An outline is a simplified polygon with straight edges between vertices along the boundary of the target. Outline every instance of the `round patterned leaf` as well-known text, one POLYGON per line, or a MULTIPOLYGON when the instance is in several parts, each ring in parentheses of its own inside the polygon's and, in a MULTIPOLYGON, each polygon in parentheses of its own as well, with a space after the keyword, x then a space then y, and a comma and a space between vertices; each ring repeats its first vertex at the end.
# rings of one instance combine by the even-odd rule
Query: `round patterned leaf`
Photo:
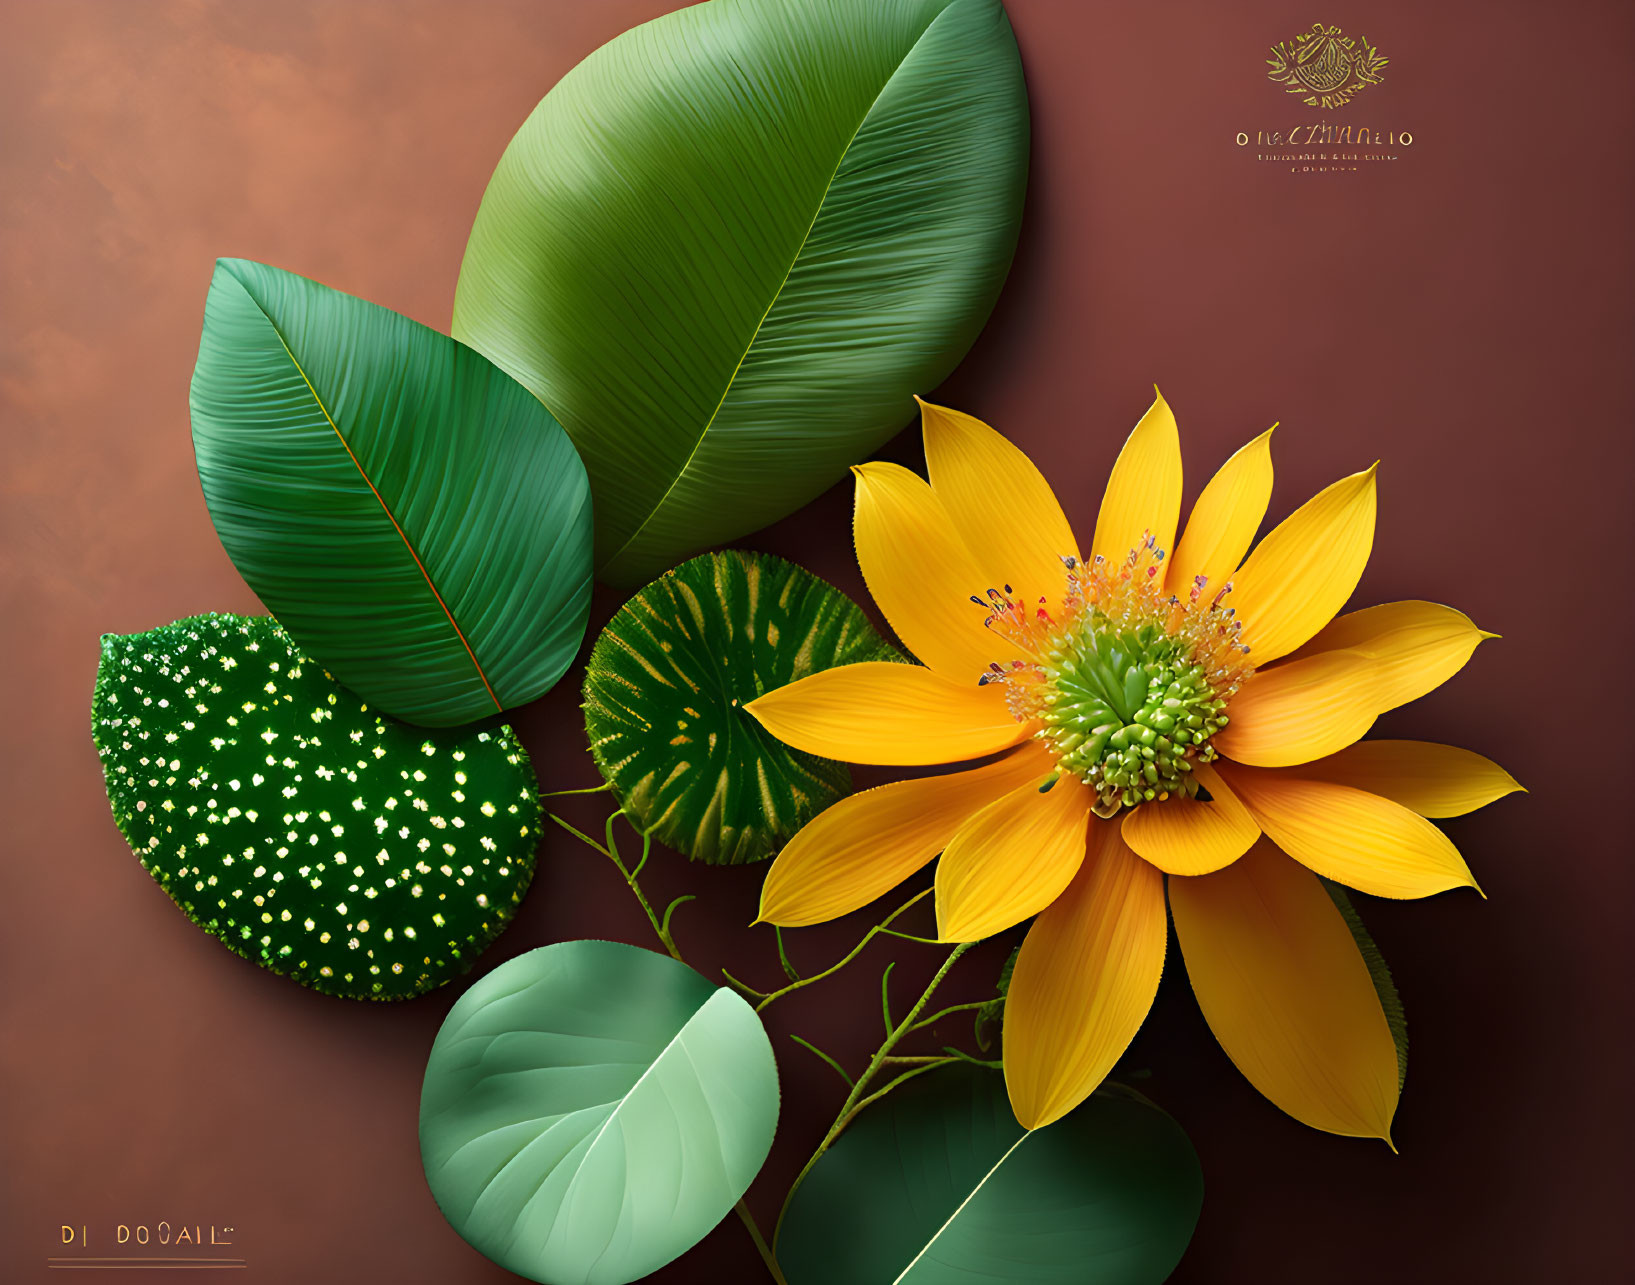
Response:
POLYGON ((1106 1086, 1057 1123, 1029 1132, 1015 1121, 1000 1072, 959 1065, 918 1077, 860 1115, 813 1169, 794 1196, 776 1246, 789 1285, 831 1285, 839 1280, 899 1285, 965 1285, 978 1280, 1017 1285, 1158 1285, 1174 1270, 1189 1242, 1200 1211, 1204 1186, 1199 1163, 1187 1136, 1170 1117, 1134 1092, 1106 1086))
POLYGON ((244 957, 325 993, 359 999, 402 999, 433 989, 465 971, 510 921, 531 879, 541 819, 536 780, 524 750, 509 727, 429 732, 380 715, 296 650, 290 637, 270 618, 208 613, 133 636, 105 635, 93 704, 93 729, 115 821, 146 869, 194 922, 244 957))
POLYGON ((586 726, 593 758, 635 825, 691 858, 719 865, 755 862, 771 855, 807 821, 851 790, 847 767, 785 746, 742 709, 745 704, 776 688, 823 669, 865 661, 902 660, 850 599, 806 570, 766 554, 729 551, 696 557, 660 577, 629 599, 604 629, 592 652, 584 683, 586 726))
POLYGON ((421 1100, 420 1143, 427 1181, 444 1218, 476 1249, 508 1270, 549 1285, 618 1285, 643 1278, 691 1247, 723 1219, 750 1184, 770 1149, 780 1104, 775 1063, 762 1023, 740 996, 667 957, 616 942, 575 941, 539 948, 508 961, 475 983, 451 1010, 429 1054, 421 1100))

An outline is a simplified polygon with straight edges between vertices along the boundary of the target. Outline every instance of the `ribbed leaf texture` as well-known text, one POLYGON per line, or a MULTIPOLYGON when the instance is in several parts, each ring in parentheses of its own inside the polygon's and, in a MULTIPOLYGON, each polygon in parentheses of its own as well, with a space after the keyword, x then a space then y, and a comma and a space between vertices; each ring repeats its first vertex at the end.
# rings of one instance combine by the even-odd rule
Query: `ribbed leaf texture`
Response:
POLYGON ((1029 130, 1025 87, 1013 35, 999 0, 709 0, 628 31, 591 55, 549 92, 513 139, 495 171, 472 230, 458 287, 452 331, 526 383, 568 429, 586 462, 596 497, 598 574, 618 586, 641 584, 689 552, 752 532, 809 502, 914 416, 913 394, 930 392, 966 352, 994 304, 1014 250, 1025 186, 1029 130))
POLYGON ((591 753, 633 824, 691 858, 714 864, 744 864, 769 857, 812 817, 851 790, 847 766, 791 748, 776 739, 742 708, 759 696, 820 670, 851 663, 902 659, 847 596, 801 568, 770 555, 729 550, 692 559, 641 590, 619 610, 598 638, 586 670, 584 708, 591 753))
POLYGON ((779 1108, 777 1073, 766 1032, 745 1000, 668 957, 614 942, 572 941, 533 950, 503 964, 474 984, 451 1010, 432 1048, 424 1079, 420 1117, 421 1156, 432 1195, 453 1228, 479 1251, 512 1272, 549 1285, 623 1285, 650 1274, 697 1242, 725 1216, 747 1188, 770 1150, 779 1108))
POLYGON ((185 619, 142 634, 105 636, 93 703, 93 732, 115 821, 146 869, 191 920, 245 958, 325 993, 357 999, 396 999, 421 994, 464 972, 512 919, 532 876, 541 815, 534 772, 510 728, 429 732, 380 715, 300 653, 271 618, 213 614, 185 619))
POLYGON ((957 1065, 922 1074, 861 1114, 812 1170, 791 1203, 775 1249, 790 1285, 1019 1285, 1157 1285, 1171 1274, 1190 1241, 1203 1202, 1202 1172, 1190 1142, 1175 1121, 1138 1094, 1115 1086, 1104 1087, 1058 1122, 1028 1133, 1014 1120, 1000 1071, 957 1065))
POLYGON ((534 699, 550 687, 571 662, 582 640, 589 607, 592 521, 586 473, 565 433, 529 393, 480 354, 395 312, 266 265, 222 259, 211 282, 191 396, 193 435, 201 484, 218 534, 240 573, 306 653, 383 712, 426 726, 460 725, 534 699))

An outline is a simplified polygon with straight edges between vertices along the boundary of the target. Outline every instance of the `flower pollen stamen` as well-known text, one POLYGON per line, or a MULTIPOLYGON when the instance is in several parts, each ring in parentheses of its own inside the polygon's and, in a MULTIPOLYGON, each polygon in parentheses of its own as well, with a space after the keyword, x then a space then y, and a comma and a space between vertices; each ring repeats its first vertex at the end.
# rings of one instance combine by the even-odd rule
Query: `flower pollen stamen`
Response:
POLYGON ((1034 659, 991 664, 978 683, 1005 682, 1010 710, 1019 721, 1038 721, 1037 736, 1055 752, 1059 770, 1070 772, 1097 792, 1096 815, 1110 818, 1122 808, 1199 792, 1192 765, 1217 757, 1209 739, 1228 723, 1227 704, 1253 670, 1234 610, 1224 605, 1232 582, 1206 598, 1207 577, 1196 576, 1184 599, 1163 589, 1163 553, 1149 532, 1118 566, 1098 554, 1089 564, 1065 556, 1066 586, 1057 620, 1042 597, 1034 613, 1012 600, 1010 585, 972 600, 989 611, 985 624, 1034 659))

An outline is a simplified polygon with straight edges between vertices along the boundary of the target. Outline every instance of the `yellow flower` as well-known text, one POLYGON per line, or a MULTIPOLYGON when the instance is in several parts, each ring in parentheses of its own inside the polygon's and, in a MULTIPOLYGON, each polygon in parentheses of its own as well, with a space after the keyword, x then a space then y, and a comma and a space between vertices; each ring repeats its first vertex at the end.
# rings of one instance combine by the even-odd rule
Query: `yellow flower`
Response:
POLYGON ((873 901, 942 853, 934 880, 938 933, 947 942, 976 941, 1036 916, 1018 955, 1007 1001, 1004 1066, 1011 1102, 1023 1126, 1040 1127, 1070 1111, 1105 1077, 1145 1019, 1158 985, 1166 948, 1165 886, 1190 981, 1214 1034, 1249 1080, 1283 1110, 1319 1130, 1388 1139, 1400 1087, 1393 1039, 1365 961, 1318 875, 1381 897, 1413 898, 1476 883, 1454 845, 1426 818, 1462 815, 1521 787, 1493 762, 1451 745, 1360 740, 1379 714, 1421 696, 1459 671, 1485 634, 1452 608, 1409 600, 1336 615, 1364 571, 1376 518, 1374 469, 1342 479, 1312 498, 1249 551, 1272 491, 1269 430, 1236 452, 1205 487, 1177 544, 1183 473, 1175 419, 1160 395, 1130 436, 1108 480, 1087 562, 1048 483, 1016 446, 971 416, 921 403, 929 483, 896 464, 859 466, 854 531, 860 566, 875 602, 923 667, 865 663, 823 671, 756 700, 747 709, 781 740, 821 756, 869 764, 926 765, 987 758, 970 770, 889 784, 845 799, 806 825, 768 871, 760 919, 787 927, 827 921, 873 901))

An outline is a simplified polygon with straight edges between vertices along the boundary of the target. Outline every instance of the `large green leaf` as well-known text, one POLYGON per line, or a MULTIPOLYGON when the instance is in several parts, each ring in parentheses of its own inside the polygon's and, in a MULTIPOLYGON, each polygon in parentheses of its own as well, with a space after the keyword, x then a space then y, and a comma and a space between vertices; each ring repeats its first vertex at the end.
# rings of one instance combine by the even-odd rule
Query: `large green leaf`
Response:
POLYGON ((591 519, 587 478, 569 439, 533 397, 481 355, 392 311, 262 264, 222 259, 211 282, 191 396, 194 445, 204 494, 221 541, 246 581, 304 650, 348 686, 389 714, 428 726, 459 725, 533 699, 549 688, 572 661, 583 635, 589 606, 591 519))
POLYGON ((600 634, 586 670, 584 709, 592 756, 635 826, 692 858, 716 864, 748 863, 768 857, 815 815, 851 790, 847 766, 794 749, 776 739, 742 708, 758 697, 816 671, 857 662, 901 659, 848 597, 799 567, 769 555, 730 551, 694 558, 645 587, 624 605, 600 634))
POLYGON ((911 419, 912 394, 930 392, 966 352, 994 303, 1014 250, 1025 185, 1029 128, 1025 88, 1013 35, 999 0, 710 0, 631 30, 595 52, 560 81, 522 126, 497 166, 472 230, 456 296, 453 331, 530 387, 571 433, 589 469, 597 505, 597 565, 610 583, 638 585, 689 552, 749 533, 810 501, 911 419))
POLYGON ((770 1045, 760 1021, 741 998, 666 956, 607 941, 573 941, 537 949, 509 961, 476 982, 454 1006, 436 1038, 426 1068, 420 1114, 421 1157, 433 1196, 452 1227, 479 1251, 511 1271, 551 1285, 619 1285, 642 1278, 686 1250, 717 1224, 746 1190, 769 1152, 778 1113, 778 1081, 770 1045))
POLYGON ((425 731, 379 715, 296 650, 288 635, 270 618, 214 614, 185 619, 140 635, 105 635, 93 702, 93 732, 115 821, 146 869, 194 922, 244 957, 323 992, 358 999, 398 999, 430 990, 463 972, 510 921, 532 877, 541 816, 534 772, 510 728, 425 731))
POLYGON ((1128 1089, 1103 1088, 1062 1120, 1029 1133, 1015 1123, 1000 1072, 962 1065, 917 1077, 859 1116, 812 1171, 792 1201, 776 1249, 789 1285, 980 1285, 1157 1285, 1173 1271, 1189 1241, 1202 1206, 1202 1174, 1190 1141, 1171 1118, 1128 1089))

